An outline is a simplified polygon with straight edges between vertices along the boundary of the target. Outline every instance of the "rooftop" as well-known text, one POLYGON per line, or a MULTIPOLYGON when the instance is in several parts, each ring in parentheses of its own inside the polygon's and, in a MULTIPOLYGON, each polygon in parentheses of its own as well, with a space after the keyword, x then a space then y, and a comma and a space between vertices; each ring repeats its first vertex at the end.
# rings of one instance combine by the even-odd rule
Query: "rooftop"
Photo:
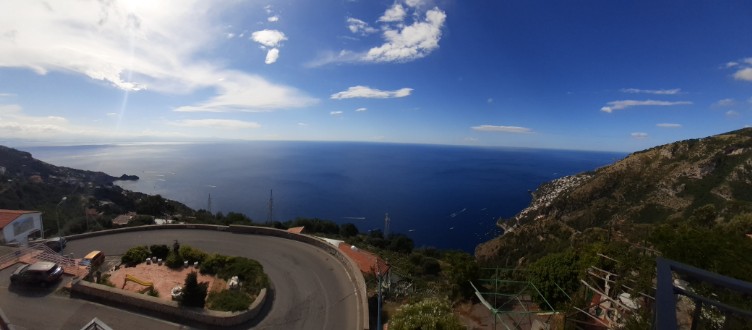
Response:
POLYGON ((0 209, 0 229, 5 228, 9 224, 21 216, 27 214, 42 213, 38 211, 15 210, 0 209))

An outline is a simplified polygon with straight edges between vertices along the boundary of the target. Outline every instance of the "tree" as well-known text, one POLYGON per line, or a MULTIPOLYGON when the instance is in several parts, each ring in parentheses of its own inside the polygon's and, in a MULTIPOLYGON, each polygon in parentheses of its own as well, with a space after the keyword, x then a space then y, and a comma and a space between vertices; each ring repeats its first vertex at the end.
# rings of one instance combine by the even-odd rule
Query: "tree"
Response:
POLYGON ((205 299, 207 294, 208 288, 208 283, 206 282, 199 283, 197 279, 197 272, 191 272, 186 276, 181 298, 180 302, 180 306, 195 307, 203 308, 205 304, 205 299))
POLYGON ((394 234, 389 236, 389 243, 387 247, 388 249, 393 251, 407 254, 411 253, 414 247, 413 241, 408 237, 402 234, 394 234))
POLYGON ((439 329, 446 330, 457 330, 464 329, 456 315, 454 315, 448 301, 430 298, 414 304, 403 305, 399 311, 389 320, 389 328, 397 330, 439 329))
POLYGON ((343 238, 347 238, 352 237, 358 235, 359 231, 357 227, 353 224, 351 223, 347 223, 340 226, 340 234, 343 238))
MULTIPOLYGON (((547 255, 534 263, 529 267, 530 273, 530 280, 537 288, 546 300, 555 308, 568 300, 566 293, 570 293, 576 291, 579 287, 579 259, 576 253, 572 251, 566 251, 568 252, 547 255)), ((545 302, 540 297, 535 297, 539 305, 545 302)))
POLYGON ((469 282, 476 281, 480 275, 480 268, 472 256, 463 252, 447 252, 443 258, 449 265, 450 269, 444 272, 452 286, 452 295, 456 297, 471 298, 474 294, 474 290, 469 282))

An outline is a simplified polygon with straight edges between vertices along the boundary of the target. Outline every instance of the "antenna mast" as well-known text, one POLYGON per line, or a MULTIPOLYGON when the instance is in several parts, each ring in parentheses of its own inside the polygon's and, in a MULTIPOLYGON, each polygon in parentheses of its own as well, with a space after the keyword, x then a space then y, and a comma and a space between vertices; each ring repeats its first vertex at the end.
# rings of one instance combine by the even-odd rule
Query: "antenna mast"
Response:
POLYGON ((209 192, 208 197, 208 211, 211 215, 212 213, 212 202, 211 195, 209 192))
POLYGON ((384 226, 384 236, 385 238, 388 237, 390 229, 390 223, 391 221, 389 216, 387 212, 385 215, 384 226))
POLYGON ((268 207, 269 207, 268 215, 268 219, 267 221, 269 225, 273 224, 273 190, 270 190, 270 196, 269 203, 268 207))

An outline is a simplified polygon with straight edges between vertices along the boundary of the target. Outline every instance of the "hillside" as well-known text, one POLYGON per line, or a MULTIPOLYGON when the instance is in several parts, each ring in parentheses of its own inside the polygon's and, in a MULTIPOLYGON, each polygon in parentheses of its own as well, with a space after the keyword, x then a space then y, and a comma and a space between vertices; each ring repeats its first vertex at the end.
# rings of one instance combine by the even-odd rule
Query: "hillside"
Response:
POLYGON ((175 214, 191 215, 195 212, 181 203, 164 199, 160 196, 149 196, 145 194, 125 190, 113 184, 118 180, 139 180, 137 176, 124 174, 118 178, 102 172, 88 171, 56 166, 33 158, 30 153, 0 145, 0 209, 21 209, 42 211, 46 236, 57 231, 56 225, 59 218, 64 233, 74 233, 111 227, 113 218, 120 214, 131 212, 152 216, 164 217, 175 214))
POLYGON ((542 185, 534 192, 531 204, 513 218, 498 222, 506 233, 476 247, 476 256, 480 261, 508 265, 527 264, 549 253, 558 252, 585 242, 601 240, 616 240, 639 244, 648 249, 661 249, 649 239, 658 234, 657 230, 663 226, 675 230, 681 227, 702 228, 727 227, 752 210, 752 127, 710 137, 677 142, 634 153, 622 160, 594 171, 561 178, 542 185))

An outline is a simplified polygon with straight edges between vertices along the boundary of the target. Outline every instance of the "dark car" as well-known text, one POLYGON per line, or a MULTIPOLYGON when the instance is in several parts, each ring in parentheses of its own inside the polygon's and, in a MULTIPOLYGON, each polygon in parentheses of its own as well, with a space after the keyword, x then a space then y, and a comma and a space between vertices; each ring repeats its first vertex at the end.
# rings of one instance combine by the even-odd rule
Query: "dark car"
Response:
POLYGON ((40 261, 32 264, 19 266, 10 277, 11 283, 38 284, 45 285, 53 283, 57 281, 62 277, 63 273, 62 267, 53 262, 40 261))
POLYGON ((65 247, 67 243, 67 240, 63 237, 54 237, 44 241, 44 244, 51 249, 56 252, 58 252, 62 251, 65 247))

